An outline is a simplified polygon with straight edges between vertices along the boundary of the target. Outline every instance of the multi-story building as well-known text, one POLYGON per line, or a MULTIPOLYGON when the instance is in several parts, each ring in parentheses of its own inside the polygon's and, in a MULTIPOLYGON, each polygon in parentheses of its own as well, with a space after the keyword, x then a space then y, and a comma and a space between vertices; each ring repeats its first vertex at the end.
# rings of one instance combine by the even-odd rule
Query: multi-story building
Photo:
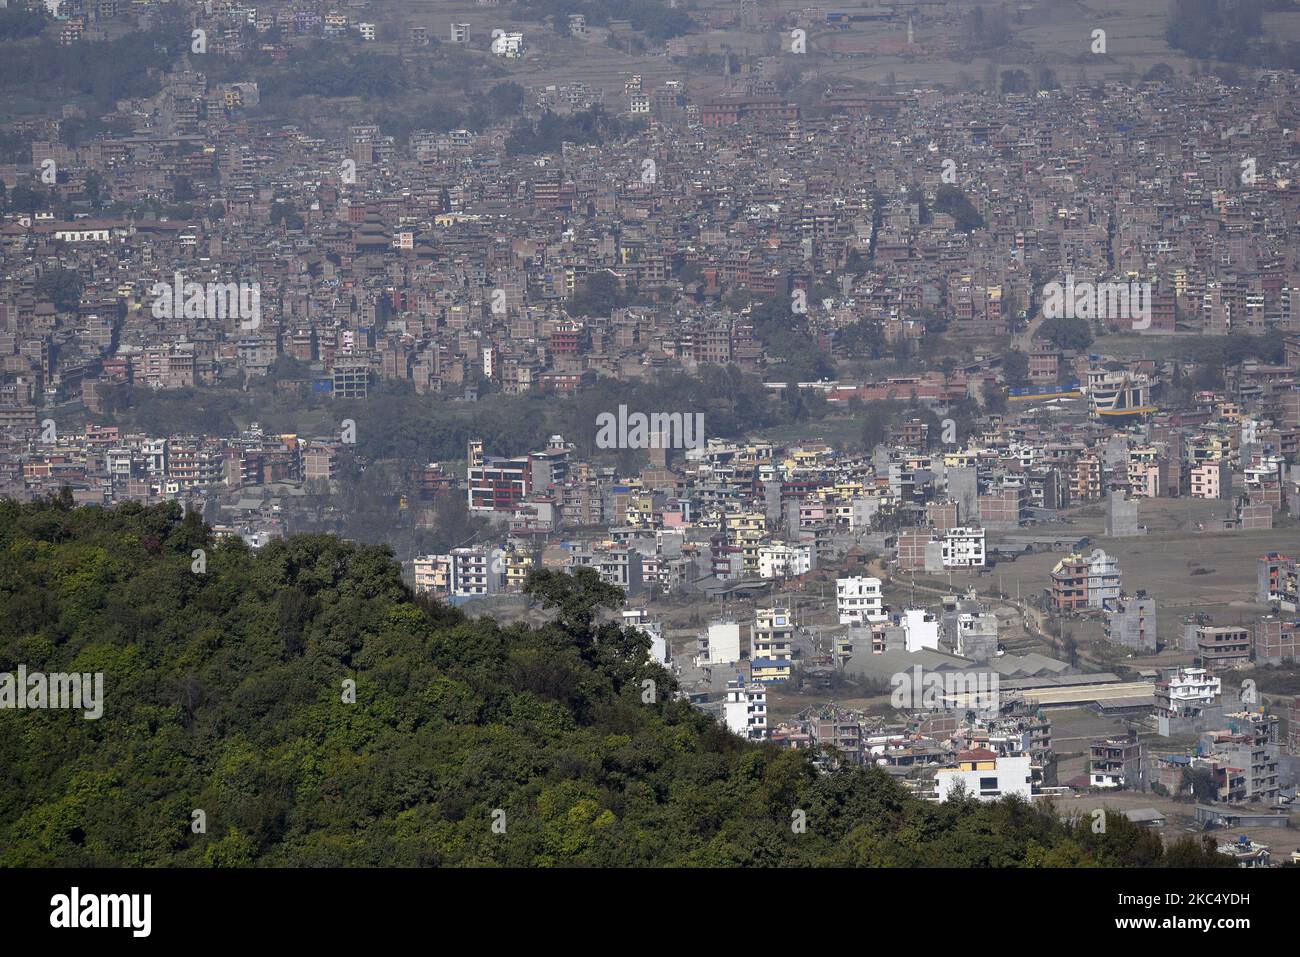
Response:
POLYGON ((767 690, 763 683, 757 681, 747 682, 739 675, 727 683, 724 705, 724 723, 731 732, 750 740, 764 740, 768 735, 767 706, 767 690))
POLYGON ((783 607, 757 608, 751 632, 751 667, 754 680, 763 682, 784 681, 791 676, 793 664, 793 643, 794 627, 789 608, 783 607))
POLYGON ((833 747, 847 763, 860 764, 864 761, 864 744, 865 738, 863 726, 860 720, 854 716, 841 714, 831 707, 823 711, 821 715, 810 720, 806 724, 814 746, 833 747))
POLYGON ((569 564, 571 568, 589 566, 597 571, 602 581, 620 588, 630 597, 641 594, 645 584, 643 560, 637 548, 631 545, 621 545, 611 542, 594 544, 581 543, 572 547, 569 564))
POLYGON ((652 618, 648 610, 644 608, 623 609, 622 616, 624 627, 635 629, 647 637, 651 643, 649 654, 650 659, 665 667, 669 665, 671 659, 670 648, 663 634, 662 623, 656 619, 652 618))
POLYGON ((1241 739, 1241 736, 1234 736, 1232 740, 1216 742, 1214 756, 1223 766, 1239 773, 1242 779, 1242 800, 1270 803, 1275 801, 1280 790, 1278 748, 1275 744, 1263 744, 1241 739))
POLYGON ((305 445, 303 451, 303 481, 331 481, 336 477, 340 445, 330 442, 312 442, 305 445))
POLYGON ((414 585, 417 592, 428 592, 441 599, 448 599, 451 595, 452 571, 452 560, 450 555, 427 555, 416 557, 413 562, 414 570, 414 585))
POLYGON ((502 550, 480 546, 453 548, 451 552, 451 595, 453 600, 483 597, 500 592, 502 583, 502 550))
POLYGON ((1096 549, 1089 555, 1071 554, 1060 560, 1053 569, 1047 595, 1052 608, 1059 613, 1071 613, 1104 608, 1106 603, 1116 601, 1121 596, 1121 572, 1116 559, 1101 549, 1096 549))
POLYGON ((1104 608, 1106 603, 1118 600, 1121 594, 1121 574, 1117 559, 1100 549, 1095 549, 1089 557, 1088 588, 1088 603, 1091 608, 1104 608))
POLYGON ((1094 740, 1090 746, 1089 769, 1089 784, 1095 787, 1139 787, 1145 779, 1144 760, 1144 746, 1137 738, 1136 732, 1131 732, 1128 737, 1094 740))
POLYGON ((1248 664, 1251 656, 1251 630, 1244 626, 1216 626, 1208 624, 1196 624, 1194 634, 1196 660, 1201 666, 1211 669, 1230 668, 1248 664))
POLYGON ((509 58, 517 58, 523 56, 527 49, 523 34, 519 32, 498 32, 492 40, 491 46, 492 52, 498 56, 509 58))
POLYGON ((801 576, 813 568, 813 549, 811 545, 791 545, 779 542, 761 546, 758 551, 758 576, 767 579, 801 576))
POLYGON ((1289 662, 1300 662, 1300 618, 1293 616, 1282 617, 1270 615, 1261 617, 1256 623, 1254 637, 1254 660, 1259 664, 1279 665, 1289 662))
POLYGON ((1219 704, 1222 689, 1221 679, 1211 674, 1203 668, 1182 668, 1157 683, 1155 689, 1155 712, 1157 716, 1168 718, 1179 718, 1199 715, 1204 709, 1219 704))
POLYGON ((504 579, 505 552, 501 549, 482 546, 454 548, 449 554, 417 556, 413 562, 414 577, 416 590, 455 602, 492 595, 501 591, 504 579))
POLYGON ((367 398, 371 371, 370 361, 363 357, 340 357, 335 359, 331 370, 332 382, 332 395, 337 399, 363 399, 367 398))
POLYGON ((1050 575, 1050 584, 1047 590, 1047 596, 1053 611, 1062 614, 1077 613, 1085 610, 1089 607, 1088 594, 1088 586, 1090 563, 1076 553, 1061 559, 1054 567, 1050 575))
POLYGON ((938 769, 935 776, 937 801, 945 802, 961 791, 980 800, 997 800, 1014 794, 1028 801, 1032 796, 1032 780, 1031 757, 1027 754, 1000 756, 987 747, 961 751, 957 754, 955 767, 938 769))
POLYGON ((1072 494, 1074 501, 1087 502, 1101 497, 1103 491, 1101 462, 1095 454, 1087 453, 1079 456, 1075 464, 1072 494))
POLYGON ((508 511, 532 491, 532 462, 527 456, 511 457, 484 456, 481 441, 471 440, 469 447, 469 462, 467 474, 467 486, 468 508, 473 512, 508 511))
POLYGON ((910 654, 924 649, 936 651, 939 647, 939 620, 933 613, 919 608, 904 609, 901 618, 905 650, 910 654))
POLYGON ((721 621, 710 623, 704 636, 699 639, 699 652, 697 663, 702 666, 731 664, 741 660, 740 624, 734 621, 721 621))
POLYGON ((1007 483, 980 496, 978 502, 980 524, 986 528, 1001 529, 1015 529, 1025 517, 1029 499, 1028 489, 1023 485, 1007 483))
POLYGON ((997 615, 991 611, 961 612, 957 613, 955 650, 956 654, 978 661, 987 661, 996 656, 998 644, 999 624, 997 615))
POLYGON ((982 568, 986 565, 985 529, 974 527, 954 527, 945 532, 941 541, 941 552, 943 565, 947 568, 982 568))
POLYGON ((905 528, 898 531, 897 538, 897 565, 900 570, 923 570, 926 566, 926 556, 934 541, 934 529, 928 528, 905 528))
POLYGON ((1157 622, 1155 601, 1140 590, 1136 597, 1123 596, 1108 603, 1104 608, 1105 618, 1104 635, 1106 639, 1144 653, 1154 653, 1157 649, 1157 622))
POLYGON ((1260 557, 1257 561, 1257 601, 1261 604, 1277 604, 1282 611, 1300 611, 1300 561, 1278 553, 1272 552, 1260 557))
POLYGON ((1192 467, 1189 472, 1190 482, 1190 495, 1194 498, 1223 500, 1231 498, 1232 486, 1230 464, 1225 460, 1212 460, 1192 467))
POLYGON ((840 624, 862 624, 872 622, 884 621, 886 617, 883 608, 882 583, 879 578, 855 576, 837 579, 836 590, 838 616, 840 624))

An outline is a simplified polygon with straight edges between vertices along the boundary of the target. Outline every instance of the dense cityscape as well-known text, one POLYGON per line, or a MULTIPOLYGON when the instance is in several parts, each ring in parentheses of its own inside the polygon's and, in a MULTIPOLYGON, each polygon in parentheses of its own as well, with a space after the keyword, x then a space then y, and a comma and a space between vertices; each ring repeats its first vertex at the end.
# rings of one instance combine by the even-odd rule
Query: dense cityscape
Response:
POLYGON ((1194 0, 1107 11, 1080 4, 864 0, 837 7, 771 0, 495 2, 0 0, 0 710, 63 709, 65 714, 0 713, 0 763, 19 770, 0 791, 0 864, 9 867, 699 866, 1291 868, 1300 857, 1300 6, 1194 0))

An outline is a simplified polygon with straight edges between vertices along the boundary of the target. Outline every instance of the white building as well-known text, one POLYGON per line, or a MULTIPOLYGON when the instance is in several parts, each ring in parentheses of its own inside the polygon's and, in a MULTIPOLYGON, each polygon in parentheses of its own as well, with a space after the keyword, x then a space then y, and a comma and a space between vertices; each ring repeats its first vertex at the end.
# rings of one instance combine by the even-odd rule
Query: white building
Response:
POLYGON ((746 683, 742 677, 738 676, 728 682, 724 707, 724 721, 729 731, 751 740, 761 740, 767 737, 767 695, 765 687, 759 683, 746 683))
POLYGON ((86 228, 74 229, 64 228, 56 229, 54 235, 56 240, 72 243, 81 242, 108 242, 110 238, 110 229, 106 227, 86 228))
POLYGON ((957 527, 947 530, 941 542, 941 554, 944 567, 953 568, 985 567, 986 561, 985 528, 957 527))
POLYGON ((796 577, 810 571, 812 567, 812 545, 791 545, 779 543, 759 547, 758 556, 758 568, 759 576, 766 579, 790 577, 796 577))
POLYGON ((502 32, 493 37, 491 49, 494 54, 509 58, 517 58, 522 56, 526 50, 523 34, 518 32, 502 32))
POLYGON ((853 499, 851 503, 850 528, 862 528, 870 526, 875 515, 880 511, 881 499, 877 496, 865 496, 853 499))
POLYGON ((417 556, 413 562, 415 591, 432 593, 435 597, 454 600, 485 596, 498 593, 503 583, 506 553, 502 549, 483 546, 455 548, 450 554, 417 556))
POLYGON ((1095 549, 1088 558, 1089 565, 1088 580, 1088 603, 1090 607, 1104 607, 1107 602, 1118 600, 1121 595, 1121 573, 1116 556, 1108 555, 1103 549, 1095 549))
POLYGON ((722 621, 709 624, 706 635, 700 639, 700 650, 698 661, 700 665, 732 664, 740 660, 741 653, 740 624, 734 621, 722 621))
POLYGON ((1157 704, 1163 706, 1170 712, 1179 714, 1194 713, 1197 709, 1218 703, 1222 690, 1220 678, 1212 675, 1204 668, 1180 668, 1177 673, 1157 686, 1157 704), (1164 706, 1164 700, 1167 696, 1168 706, 1164 706))
POLYGON ((955 650, 959 656, 983 659, 996 655, 998 642, 999 622, 996 613, 989 611, 983 611, 975 613, 958 613, 955 650))
POLYGON ((999 756, 984 747, 958 753, 956 767, 940 769, 936 774, 936 798, 941 802, 949 800, 955 790, 961 787, 967 794, 982 800, 995 800, 1013 794, 1028 800, 1032 797, 1031 759, 1029 755, 999 756))
POLYGON ((924 649, 937 650, 939 646, 939 622, 937 616, 923 609, 908 609, 903 612, 901 624, 904 630, 905 642, 905 649, 909 654, 924 649))
POLYGON ((838 615, 840 624, 860 624, 883 621, 887 618, 883 609, 882 582, 877 577, 852 576, 836 579, 836 594, 838 615))
POLYGON ((494 594, 500 591, 504 563, 503 550, 497 548, 475 547, 454 548, 450 553, 452 578, 450 585, 452 598, 471 598, 494 594))
POLYGON ((650 657, 664 667, 668 667, 670 660, 670 651, 662 632, 662 623, 656 619, 651 618, 648 611, 644 609, 626 609, 622 613, 624 627, 636 629, 651 639, 650 657))

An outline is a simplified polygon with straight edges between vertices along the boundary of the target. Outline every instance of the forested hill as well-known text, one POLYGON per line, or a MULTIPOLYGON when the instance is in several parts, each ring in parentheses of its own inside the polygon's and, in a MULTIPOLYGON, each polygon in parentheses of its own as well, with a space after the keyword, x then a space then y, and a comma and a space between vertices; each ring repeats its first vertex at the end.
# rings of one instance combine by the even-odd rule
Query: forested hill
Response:
POLYGON ((1090 820, 1071 827, 1022 803, 932 805, 913 799, 878 770, 818 773, 807 755, 743 742, 685 703, 672 701, 670 676, 646 661, 645 639, 600 621, 600 605, 616 605, 621 593, 592 579, 543 572, 533 583, 534 597, 554 608, 553 623, 539 629, 499 626, 411 596, 389 552, 328 537, 300 537, 252 552, 238 541, 214 541, 207 528, 175 507, 72 508, 67 497, 30 506, 0 501, 0 672, 103 672, 105 705, 98 721, 71 710, 0 710, 0 866, 477 865, 1139 865, 1219 863, 1198 844, 1180 844, 1166 856, 1157 837, 1112 816, 1104 835, 1093 834, 1090 820), (657 682, 655 703, 642 703, 646 679, 657 682), (806 832, 790 827, 795 809, 806 812, 806 832), (194 549, 205 551, 206 571, 195 573, 194 549), (355 680, 355 703, 345 702, 347 679, 355 680))

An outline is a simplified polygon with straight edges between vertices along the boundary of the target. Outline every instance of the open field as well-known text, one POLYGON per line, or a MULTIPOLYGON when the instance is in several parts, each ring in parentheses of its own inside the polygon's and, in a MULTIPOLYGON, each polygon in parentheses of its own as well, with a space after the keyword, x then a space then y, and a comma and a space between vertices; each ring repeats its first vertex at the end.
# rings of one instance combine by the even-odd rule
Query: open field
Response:
MULTIPOLYGON (((895 16, 854 23, 847 29, 831 29, 815 18, 799 20, 807 31, 807 54, 800 55, 803 84, 820 91, 829 83, 894 81, 899 87, 979 86, 989 70, 1051 68, 1061 84, 1139 77, 1155 63, 1167 63, 1180 72, 1189 72, 1198 63, 1169 47, 1165 39, 1168 0, 1030 2, 1009 9, 998 4, 955 0, 938 9, 859 1, 834 5, 836 12, 882 14, 895 7, 895 16), (1012 42, 987 51, 967 50, 964 17, 974 9, 1010 11, 1012 42), (1106 30, 1105 54, 1092 53, 1093 30, 1106 30), (909 13, 913 22, 913 44, 906 44, 909 13)), ((607 107, 621 109, 623 83, 636 72, 651 86, 690 73, 660 51, 636 52, 608 45, 606 29, 592 24, 585 39, 565 37, 526 14, 464 2, 443 3, 438 0, 407 0, 399 6, 404 23, 423 26, 445 43, 451 23, 470 23, 472 47, 486 48, 493 28, 523 32, 530 48, 523 59, 501 63, 508 78, 527 86, 580 82, 607 94, 607 107)), ((726 49, 741 57, 790 57, 788 32, 770 22, 777 15, 794 16, 809 8, 803 0, 774 0, 759 4, 756 18, 748 23, 694 32, 691 39, 713 53, 726 49)), ((1269 13, 1265 18, 1267 34, 1283 39, 1300 39, 1300 13, 1269 13)), ((725 76, 694 72, 689 81, 696 95, 722 93, 731 81, 725 76)), ((698 9, 731 17, 737 8, 733 0, 704 0, 698 9)))
POLYGON ((1253 840, 1269 847, 1275 861, 1289 858, 1291 853, 1300 848, 1300 815, 1292 814, 1290 828, 1245 828, 1205 831, 1194 820, 1194 804, 1187 802, 1179 802, 1150 793, 1117 790, 1054 799, 1053 805, 1063 818, 1078 815, 1090 818, 1093 809, 1104 808, 1120 811, 1153 808, 1165 815, 1168 824, 1158 830, 1167 843, 1189 835, 1208 834, 1220 842, 1227 843, 1244 834, 1253 840))
POLYGON ((839 447, 855 444, 860 446, 863 440, 863 419, 856 416, 832 416, 819 421, 799 423, 762 430, 752 436, 753 440, 782 444, 801 442, 821 442, 839 447))
MULTIPOLYGON (((1255 559, 1264 552, 1294 550, 1300 534, 1294 526, 1256 531, 1211 531, 1203 529, 1228 512, 1229 502, 1164 498, 1140 500, 1137 519, 1150 530, 1144 537, 1105 538, 1102 506, 1094 505, 1068 512, 1069 524, 1038 525, 1033 531, 1048 534, 1066 532, 1093 539, 1087 549, 1099 547, 1118 557, 1126 593, 1144 589, 1155 598, 1160 616, 1158 632, 1162 641, 1173 641, 1182 615, 1205 610, 1223 624, 1248 623, 1266 609, 1255 602, 1255 559)), ((981 592, 997 591, 999 581, 1005 594, 1026 597, 1044 592, 1052 569, 1064 552, 1041 552, 1001 562, 989 573, 954 573, 951 578, 954 587, 976 586, 981 592)), ((1000 532, 990 534, 990 545, 1006 539, 1000 532)))

